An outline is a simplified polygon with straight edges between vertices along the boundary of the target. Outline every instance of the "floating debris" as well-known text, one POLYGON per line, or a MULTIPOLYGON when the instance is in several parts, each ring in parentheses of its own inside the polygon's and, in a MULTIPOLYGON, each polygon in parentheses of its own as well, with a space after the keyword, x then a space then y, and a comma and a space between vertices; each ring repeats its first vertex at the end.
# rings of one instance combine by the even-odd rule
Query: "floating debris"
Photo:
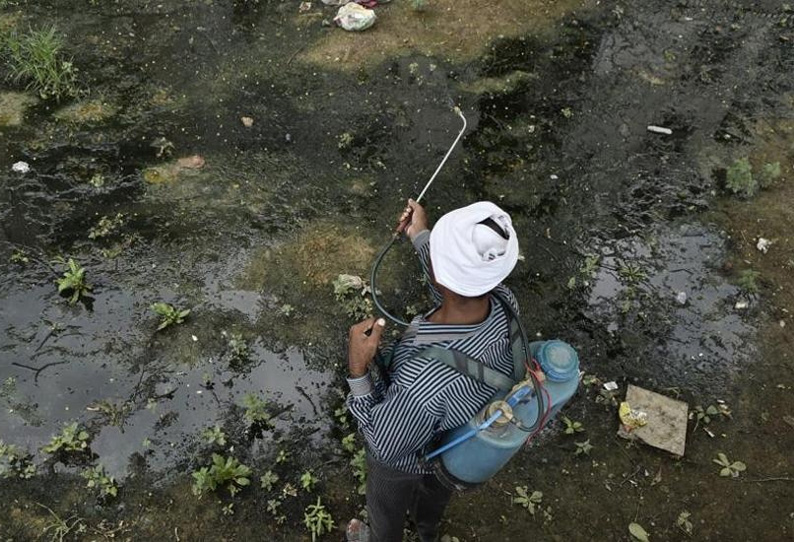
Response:
POLYGON ((351 2, 342 6, 333 21, 345 30, 350 31, 362 31, 368 29, 375 23, 376 17, 375 12, 353 2, 351 2))
POLYGON ((667 135, 672 135, 672 130, 668 128, 652 125, 648 125, 647 129, 649 132, 667 135))
POLYGON ((679 456, 684 456, 688 414, 688 405, 681 401, 675 400, 630 384, 626 393, 625 402, 621 404, 621 412, 625 411, 624 405, 629 408, 629 412, 642 413, 646 416, 639 416, 647 422, 637 427, 627 429, 625 425, 621 425, 618 431, 618 435, 627 439, 638 439, 651 446, 668 451, 679 456))
POLYGON ((24 174, 29 172, 30 168, 29 164, 26 162, 22 161, 18 161, 12 165, 12 171, 24 174))

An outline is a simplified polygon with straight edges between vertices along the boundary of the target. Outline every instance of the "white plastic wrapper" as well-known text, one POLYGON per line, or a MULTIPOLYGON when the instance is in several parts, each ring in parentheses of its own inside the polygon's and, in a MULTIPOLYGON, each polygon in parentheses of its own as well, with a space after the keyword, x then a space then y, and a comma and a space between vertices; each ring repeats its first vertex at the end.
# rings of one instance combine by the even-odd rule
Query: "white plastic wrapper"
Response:
POLYGON ((333 6, 341 6, 346 4, 352 0, 322 0, 323 4, 333 6))
POLYGON ((12 171, 24 174, 25 173, 29 172, 30 168, 29 164, 23 161, 18 161, 12 165, 12 171))
POLYGON ((333 20, 344 29, 350 31, 362 31, 368 29, 375 23, 376 17, 374 11, 365 8, 358 4, 352 2, 342 6, 333 20))

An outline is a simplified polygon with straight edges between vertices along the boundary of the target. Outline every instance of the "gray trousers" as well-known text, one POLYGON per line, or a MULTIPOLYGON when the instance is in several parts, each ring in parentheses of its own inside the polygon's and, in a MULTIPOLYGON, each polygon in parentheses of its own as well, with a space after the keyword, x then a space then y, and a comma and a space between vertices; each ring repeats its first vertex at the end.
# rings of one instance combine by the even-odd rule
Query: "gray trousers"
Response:
POLYGON ((401 472, 379 462, 367 454, 367 465, 366 499, 371 538, 371 542, 402 542, 406 511, 415 523, 417 533, 422 542, 436 542, 438 535, 438 528, 445 509, 453 492, 441 484, 434 475, 418 475, 401 472))

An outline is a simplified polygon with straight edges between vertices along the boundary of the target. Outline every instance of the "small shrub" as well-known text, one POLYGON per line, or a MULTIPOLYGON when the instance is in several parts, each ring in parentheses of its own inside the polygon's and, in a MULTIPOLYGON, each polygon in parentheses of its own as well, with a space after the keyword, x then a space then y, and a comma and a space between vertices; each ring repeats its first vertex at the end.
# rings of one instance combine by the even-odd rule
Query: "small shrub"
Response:
POLYGON ((169 304, 162 302, 158 302, 150 306, 152 310, 162 318, 157 329, 159 331, 176 324, 181 324, 190 313, 190 309, 181 310, 169 304))
POLYGON ((202 468, 192 473, 194 480, 192 490, 194 494, 200 496, 210 491, 214 491, 220 487, 225 487, 233 497, 246 486, 250 485, 250 479, 251 469, 232 457, 225 458, 218 454, 212 454, 212 466, 202 468))
POLYGON ((42 451, 49 454, 54 454, 60 452, 82 452, 87 450, 90 442, 90 434, 85 430, 80 428, 77 422, 65 426, 60 434, 54 435, 49 444, 42 447, 42 451))
POLYGON ((743 157, 735 161, 726 171, 726 186, 733 194, 740 194, 749 197, 754 196, 758 189, 758 183, 754 178, 752 172, 752 167, 747 157, 743 157))
POLYGON ((67 293, 71 292, 69 299, 69 304, 74 305, 81 297, 85 297, 93 288, 85 282, 85 269, 81 267, 71 258, 66 263, 66 267, 63 277, 56 280, 59 293, 67 293))

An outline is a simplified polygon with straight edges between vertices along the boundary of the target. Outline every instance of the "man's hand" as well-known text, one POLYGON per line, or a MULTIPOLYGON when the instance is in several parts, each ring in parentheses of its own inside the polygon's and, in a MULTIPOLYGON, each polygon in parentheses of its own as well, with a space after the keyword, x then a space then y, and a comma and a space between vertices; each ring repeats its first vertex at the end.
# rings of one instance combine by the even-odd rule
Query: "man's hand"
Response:
POLYGON ((422 206, 412 199, 409 199, 407 205, 402 214, 399 220, 400 224, 406 223, 405 231, 411 240, 420 232, 428 229, 428 225, 426 213, 422 206))
POLYGON ((349 333, 349 338, 348 359, 350 376, 354 378, 358 378, 365 375, 371 362, 374 358, 385 326, 385 321, 382 317, 378 319, 370 318, 351 327, 349 333))

